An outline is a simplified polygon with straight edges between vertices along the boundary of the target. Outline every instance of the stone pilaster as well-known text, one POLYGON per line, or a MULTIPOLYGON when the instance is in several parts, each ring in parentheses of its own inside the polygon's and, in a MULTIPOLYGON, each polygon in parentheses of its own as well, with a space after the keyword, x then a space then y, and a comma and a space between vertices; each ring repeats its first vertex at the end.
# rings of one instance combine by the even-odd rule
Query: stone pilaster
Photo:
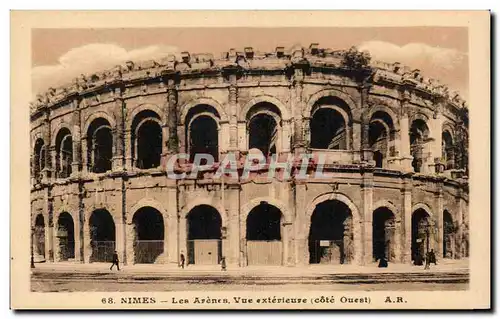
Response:
POLYGON ((237 74, 230 74, 229 77, 230 86, 229 87, 229 147, 228 151, 234 152, 238 150, 238 126, 237 122, 238 116, 238 95, 237 78, 237 74))
POLYGON ((73 125, 72 138, 72 150, 73 154, 72 163, 72 171, 71 176, 78 176, 83 162, 82 155, 82 145, 81 141, 82 137, 81 130, 81 119, 80 112, 78 107, 79 103, 76 99, 73 102, 73 108, 72 121, 73 125))
POLYGON ((124 160, 124 148, 125 142, 124 138, 125 134, 124 120, 125 116, 125 103, 121 95, 121 89, 115 89, 115 100, 114 111, 116 122, 116 126, 113 131, 113 150, 112 171, 118 171, 123 170, 124 160))
POLYGON ((299 69, 295 69, 294 72, 295 72, 292 81, 292 86, 290 91, 290 95, 291 107, 293 118, 293 143, 292 147, 294 150, 295 154, 303 153, 307 143, 307 141, 310 137, 305 135, 304 122, 309 120, 310 114, 304 114, 305 117, 303 117, 303 113, 305 108, 305 102, 303 96, 303 70, 299 69))
POLYGON ((223 240, 223 256, 225 256, 227 265, 233 268, 239 266, 240 250, 240 223, 239 225, 240 212, 239 185, 235 184, 236 185, 226 185, 228 186, 227 190, 221 190, 226 192, 225 201, 225 208, 228 216, 225 227, 222 231, 224 239, 223 240))
POLYGON ((409 123, 409 119, 408 115, 405 111, 400 119, 400 129, 399 152, 400 155, 399 160, 399 169, 405 172, 409 172, 413 171, 412 162, 413 158, 410 151, 410 144, 409 129, 410 131, 409 123))
POLYGON ((127 222, 123 224, 125 228, 126 236, 125 234, 126 244, 126 248, 125 250, 127 258, 127 265, 131 265, 135 264, 135 257, 134 244, 136 237, 135 224, 131 221, 127 221, 127 222))
POLYGON ((295 195, 294 202, 295 214, 296 218, 293 227, 295 234, 294 246, 293 248, 295 251, 295 264, 300 266, 309 265, 309 258, 308 235, 310 224, 310 219, 306 215, 307 205, 306 196, 307 192, 305 184, 295 184, 295 195))
POLYGON ((132 155, 132 147, 135 147, 132 144, 131 134, 132 134, 131 130, 128 128, 124 130, 124 135, 125 155, 125 169, 128 171, 132 171, 134 167, 134 161, 132 155))
MULTIPOLYGON (((362 217, 363 221, 362 226, 362 230, 363 234, 361 234, 363 239, 363 260, 360 259, 362 264, 368 264, 372 263, 373 259, 373 251, 372 247, 373 243, 373 231, 372 227, 373 223, 373 172, 365 172, 363 179, 362 191, 363 207, 362 217)), ((355 237, 359 234, 354 234, 355 237)))
POLYGON ((443 213, 444 211, 444 202, 442 188, 443 190, 443 185, 441 182, 437 184, 437 192, 435 195, 435 206, 436 204, 435 220, 434 222, 436 226, 437 233, 435 237, 435 241, 436 241, 434 249, 436 254, 439 258, 443 258, 443 253, 444 231, 443 213))
POLYGON ((402 263, 411 264, 412 260, 411 252, 412 238, 412 195, 411 191, 412 187, 412 182, 410 177, 404 177, 402 193, 402 222, 401 226, 404 226, 403 236, 401 236, 402 241, 401 248, 404 250, 401 254, 402 259, 402 263))
POLYGON ((439 172, 444 171, 444 165, 447 163, 442 163, 442 123, 443 121, 441 113, 438 105, 438 109, 435 113, 433 117, 429 122, 430 129, 431 135, 430 153, 428 167, 431 174, 439 172), (443 166, 441 170, 441 166, 443 166))
POLYGON ((168 118, 168 128, 169 132, 168 145, 168 152, 174 154, 179 152, 179 146, 178 123, 178 112, 177 108, 178 98, 178 94, 176 86, 174 79, 167 79, 167 97, 164 108, 167 110, 168 118))

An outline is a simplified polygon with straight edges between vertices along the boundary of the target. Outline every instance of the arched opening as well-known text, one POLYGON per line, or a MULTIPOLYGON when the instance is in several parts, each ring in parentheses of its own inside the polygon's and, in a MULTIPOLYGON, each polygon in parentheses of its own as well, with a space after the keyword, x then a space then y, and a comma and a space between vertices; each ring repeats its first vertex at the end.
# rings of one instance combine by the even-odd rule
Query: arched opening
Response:
POLYGON ((162 130, 160 118, 155 112, 148 110, 144 110, 135 116, 132 125, 132 131, 131 135, 132 143, 131 145, 132 149, 132 155, 136 168, 145 169, 155 168, 161 165, 160 164, 162 151, 162 130))
POLYGON ((386 207, 381 207, 376 209, 373 213, 372 233, 373 239, 373 257, 375 261, 383 258, 388 261, 393 261, 395 258, 395 240, 394 231, 395 233, 394 214, 386 207))
POLYGON ((452 216, 446 209, 443 213, 443 258, 455 258, 455 233, 456 231, 452 216))
POLYGON ((70 176, 72 172, 73 150, 72 139, 71 132, 66 128, 62 128, 58 133, 56 137, 56 171, 57 177, 62 178, 66 178, 70 176))
POLYGON ((92 122, 89 128, 87 136, 89 170, 95 173, 103 173, 112 169, 113 147, 113 139, 111 126, 107 120, 103 118, 98 118, 92 122))
POLYGON ((34 177, 38 182, 41 178, 41 173, 44 168, 45 168, 45 148, 43 139, 39 138, 38 138, 35 143, 34 151, 33 168, 34 166, 33 173, 34 177))
POLYGON ((349 108, 346 103, 339 99, 334 97, 324 97, 315 103, 310 121, 310 148, 321 149, 344 150, 349 149, 348 140, 348 126, 351 123, 345 123, 348 121, 342 113, 349 114, 348 110, 349 108))
POLYGON ((107 210, 101 209, 93 212, 89 220, 90 240, 92 251, 90 258, 90 262, 111 262, 113 254, 115 250, 115 224, 113 218, 107 210))
POLYGON ((412 260, 418 265, 417 261, 421 261, 425 257, 427 252, 431 250, 430 244, 431 234, 432 236, 431 227, 431 220, 429 215, 424 209, 420 208, 415 211, 412 216, 412 252, 412 260))
POLYGON ((75 245, 74 228, 74 224, 72 216, 68 212, 64 212, 59 215, 58 224, 57 235, 59 243, 59 257, 61 261, 66 261, 75 258, 75 245))
POLYGON ((377 150, 373 154, 373 158, 375 162, 375 167, 380 168, 384 167, 383 166, 384 158, 383 153, 377 150))
POLYGON ((370 120, 368 136, 369 144, 370 149, 373 151, 374 160, 377 167, 381 168, 386 166, 386 158, 394 155, 395 149, 393 144, 394 138, 394 126, 391 117, 387 113, 380 111, 376 111, 372 116, 370 120))
POLYGON ((134 214, 133 223, 135 230, 134 253, 134 263, 155 263, 160 255, 164 254, 164 222, 162 214, 157 210, 151 207, 143 207, 134 214))
POLYGON ((277 153, 277 148, 281 113, 275 105, 265 102, 261 102, 253 106, 250 110, 247 115, 248 130, 249 142, 248 149, 257 148, 266 156, 277 153))
POLYGON ((317 205, 311 217, 311 223, 309 235, 309 264, 349 264, 352 260, 354 255, 353 246, 353 236, 352 213, 348 206, 343 202, 336 200, 327 200, 317 205))
POLYGON ((454 152, 454 148, 452 136, 449 131, 444 131, 442 134, 442 157, 445 164, 445 166, 447 170, 456 168, 455 167, 454 152))
POLYGON ((188 232, 188 241, 187 245, 188 249, 188 264, 217 264, 220 262, 222 255, 222 244, 221 240, 222 236, 221 232, 222 222, 219 212, 214 207, 207 205, 199 205, 192 209, 187 216, 188 232))
POLYGON ((424 121, 420 119, 415 119, 412 123, 410 131, 410 146, 411 154, 413 157, 412 165, 415 172, 421 172, 422 167, 424 163, 425 157, 425 151, 424 147, 428 141, 429 135, 429 130, 427 125, 424 121))
POLYGON ((38 214, 35 220, 34 237, 34 251, 35 259, 38 260, 45 260, 45 224, 44 217, 42 214, 38 214))
POLYGON ((219 150, 218 149, 218 127, 219 115, 215 109, 207 105, 198 105, 189 111, 186 118, 186 129, 187 151, 190 155, 190 162, 193 162, 196 154, 208 154, 214 157, 214 159, 217 163, 219 150))
POLYGON ((282 227, 281 222, 282 214, 280 210, 274 206, 267 203, 263 203, 253 208, 247 216, 246 225, 247 259, 249 265, 282 265, 282 227))

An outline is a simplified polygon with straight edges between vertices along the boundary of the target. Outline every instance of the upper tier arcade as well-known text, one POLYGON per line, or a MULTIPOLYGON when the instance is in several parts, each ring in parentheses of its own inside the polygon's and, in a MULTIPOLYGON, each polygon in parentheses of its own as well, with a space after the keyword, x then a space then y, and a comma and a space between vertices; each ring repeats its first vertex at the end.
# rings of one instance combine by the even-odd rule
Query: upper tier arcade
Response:
POLYGON ((163 166, 169 154, 184 152, 190 154, 189 162, 195 153, 208 152, 217 160, 225 153, 235 151, 244 156, 252 147, 261 150, 265 155, 297 153, 327 154, 327 165, 358 169, 365 166, 403 173, 414 172, 426 175, 442 174, 451 179, 467 176, 468 110, 465 101, 436 80, 424 78, 418 69, 411 69, 396 62, 392 64, 372 61, 369 54, 356 49, 340 50, 323 49, 312 43, 308 48, 296 47, 287 50, 279 46, 274 52, 260 53, 247 46, 242 52, 232 49, 216 58, 211 54, 172 54, 158 61, 127 62, 112 69, 81 76, 68 85, 50 89, 31 104, 31 126, 33 175, 38 175, 43 170, 56 172, 50 176, 68 177, 78 171, 97 173, 132 169, 155 169, 163 166), (141 148, 157 154, 158 159, 141 158, 141 148), (154 142, 144 136, 155 135, 154 142), (269 131, 261 132, 264 127, 269 131))

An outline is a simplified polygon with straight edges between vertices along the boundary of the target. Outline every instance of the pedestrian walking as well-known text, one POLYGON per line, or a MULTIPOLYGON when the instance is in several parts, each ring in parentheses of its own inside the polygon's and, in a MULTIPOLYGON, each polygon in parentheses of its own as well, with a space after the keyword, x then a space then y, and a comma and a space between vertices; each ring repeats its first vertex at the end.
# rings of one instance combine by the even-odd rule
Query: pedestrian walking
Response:
POLYGON ((386 257, 381 257, 379 260, 379 262, 378 267, 381 268, 386 268, 388 267, 388 263, 386 259, 384 258, 386 257))
POLYGON ((226 271, 226 262, 225 257, 222 257, 221 260, 221 269, 222 271, 226 271))
POLYGON ((111 271, 114 265, 115 266, 116 265, 118 271, 120 270, 119 266, 119 262, 118 255, 116 251, 114 251, 112 258, 112 264, 110 268, 111 271))
POLYGON ((430 269, 430 260, 431 252, 427 252, 425 259, 425 266, 424 268, 425 270, 430 269))
POLYGON ((185 261, 185 257, 183 253, 181 253, 180 258, 180 268, 181 266, 183 270, 184 269, 185 261))
POLYGON ((431 249, 430 254, 430 259, 429 263, 433 263, 433 264, 437 265, 437 262, 435 253, 433 249, 431 249))

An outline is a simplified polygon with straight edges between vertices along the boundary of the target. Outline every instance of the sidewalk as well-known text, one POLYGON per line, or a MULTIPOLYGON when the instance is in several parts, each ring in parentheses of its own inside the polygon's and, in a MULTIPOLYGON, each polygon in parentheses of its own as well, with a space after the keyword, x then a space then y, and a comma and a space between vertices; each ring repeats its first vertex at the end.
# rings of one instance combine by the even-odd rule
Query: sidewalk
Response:
MULTIPOLYGON (((424 266, 414 266, 406 264, 389 264, 389 268, 378 268, 376 263, 363 266, 349 265, 316 265, 294 266, 255 266, 239 267, 228 265, 227 271, 222 272, 219 265, 190 265, 183 269, 174 264, 140 264, 124 266, 120 265, 120 273, 131 275, 173 275, 177 276, 216 275, 220 276, 221 274, 256 277, 304 277, 334 274, 361 274, 408 273, 468 273, 469 269, 469 263, 468 259, 456 260, 448 260, 444 259, 436 265, 431 265, 430 270, 424 270, 424 266)), ((112 271, 109 270, 110 264, 106 263, 98 263, 86 264, 65 262, 63 263, 39 263, 35 265, 34 273, 65 273, 69 272, 78 273, 109 273, 111 272, 118 273, 115 266, 112 271)))

